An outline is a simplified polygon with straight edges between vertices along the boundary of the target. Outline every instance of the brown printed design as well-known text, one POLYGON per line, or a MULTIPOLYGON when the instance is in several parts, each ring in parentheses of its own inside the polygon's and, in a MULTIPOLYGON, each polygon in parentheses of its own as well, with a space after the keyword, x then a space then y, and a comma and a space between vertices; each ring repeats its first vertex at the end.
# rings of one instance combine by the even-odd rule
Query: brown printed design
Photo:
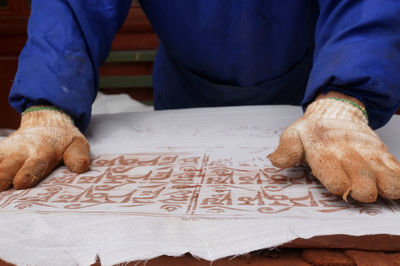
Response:
POLYGON ((304 217, 314 215, 340 213, 369 216, 394 213, 400 209, 398 202, 380 199, 376 204, 365 204, 354 202, 345 202, 340 198, 331 194, 311 175, 307 167, 295 167, 282 170, 272 167, 266 158, 255 158, 245 162, 235 162, 231 159, 213 159, 207 154, 167 153, 149 154, 100 155, 93 158, 91 171, 83 174, 75 174, 62 166, 37 187, 25 190, 11 190, 0 193, 0 212, 27 211, 50 213, 80 213, 158 216, 176 216, 185 218, 236 219, 268 218, 272 215, 304 217))

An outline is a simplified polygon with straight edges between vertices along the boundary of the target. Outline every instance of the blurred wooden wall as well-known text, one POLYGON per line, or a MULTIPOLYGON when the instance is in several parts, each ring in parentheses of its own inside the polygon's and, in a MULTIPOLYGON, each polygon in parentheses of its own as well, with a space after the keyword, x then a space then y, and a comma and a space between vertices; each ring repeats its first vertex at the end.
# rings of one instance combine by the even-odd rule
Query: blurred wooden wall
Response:
MULTIPOLYGON (((100 84, 101 90, 105 93, 128 93, 134 98, 141 101, 151 103, 153 95, 152 88, 151 75, 155 53, 159 41, 150 24, 137 2, 133 0, 127 19, 115 38, 112 45, 112 51, 106 62, 100 69, 100 84)), ((0 128, 18 128, 20 121, 20 115, 8 105, 8 96, 17 68, 18 56, 26 41, 27 37, 26 32, 29 15, 30 0, 0 0, 0 128)))

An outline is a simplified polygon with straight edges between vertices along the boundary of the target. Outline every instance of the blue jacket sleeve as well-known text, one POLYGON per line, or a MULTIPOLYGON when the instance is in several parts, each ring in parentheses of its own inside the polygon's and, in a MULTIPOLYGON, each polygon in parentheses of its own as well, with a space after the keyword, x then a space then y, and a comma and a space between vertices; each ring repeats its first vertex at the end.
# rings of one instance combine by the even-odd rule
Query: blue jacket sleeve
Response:
POLYGON ((320 12, 317 22, 315 33, 315 48, 313 66, 310 75, 303 104, 304 109, 318 94, 333 90, 338 91, 361 100, 366 105, 371 127, 375 129, 385 125, 399 106, 400 102, 400 0, 392 0, 379 1, 373 0, 353 1, 319 0, 320 12))
POLYGON ((63 110, 72 116, 80 130, 84 131, 89 123, 91 112, 91 106, 96 96, 98 85, 98 67, 105 59, 108 54, 114 35, 125 19, 128 12, 131 0, 36 0, 31 3, 31 13, 28 25, 28 40, 19 57, 18 69, 10 93, 9 99, 10 103, 17 111, 22 112, 29 106, 41 104, 49 104, 54 105, 63 110))

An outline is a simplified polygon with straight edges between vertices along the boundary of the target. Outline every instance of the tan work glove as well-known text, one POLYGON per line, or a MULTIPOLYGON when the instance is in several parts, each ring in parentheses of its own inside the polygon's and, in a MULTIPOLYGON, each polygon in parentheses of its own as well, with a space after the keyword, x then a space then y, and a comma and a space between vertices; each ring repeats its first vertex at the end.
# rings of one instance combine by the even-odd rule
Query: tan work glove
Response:
POLYGON ((32 107, 23 113, 20 128, 0 143, 0 191, 8 190, 13 184, 15 189, 22 189, 34 186, 49 174, 55 168, 59 165, 62 159, 67 167, 71 170, 78 173, 88 171, 90 162, 89 145, 86 139, 75 126, 72 119, 66 114, 53 107, 41 106, 32 107))
POLYGON ((391 199, 400 199, 400 163, 389 153, 387 148, 374 131, 369 127, 365 111, 361 106, 357 106, 347 100, 326 98, 317 100, 309 105, 303 117, 294 122, 282 133, 278 148, 268 157, 274 166, 282 168, 291 167, 301 162, 306 162, 310 167, 314 176, 333 194, 342 196, 346 200, 348 193, 355 199, 361 202, 372 202, 376 201, 378 193, 383 197, 391 199))

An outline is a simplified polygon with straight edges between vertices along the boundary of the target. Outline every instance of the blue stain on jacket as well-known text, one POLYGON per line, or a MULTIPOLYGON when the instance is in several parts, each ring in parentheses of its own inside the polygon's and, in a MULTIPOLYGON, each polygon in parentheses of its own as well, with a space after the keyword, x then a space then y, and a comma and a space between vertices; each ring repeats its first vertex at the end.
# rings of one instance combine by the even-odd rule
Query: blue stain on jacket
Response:
MULTIPOLYGON (((189 1, 173 0, 142 0, 142 5, 161 41, 153 72, 155 109, 161 109, 214 106, 269 104, 302 104, 304 108, 321 92, 336 90, 358 98, 366 105, 372 128, 382 127, 388 121, 400 104, 400 0, 368 0, 360 1, 312 0, 308 1, 290 0, 193 0, 189 1)), ((32 9, 28 27, 28 41, 20 55, 18 69, 10 95, 10 104, 20 112, 33 105, 50 104, 57 106, 71 115, 81 130, 85 130, 90 120, 92 103, 98 89, 98 67, 105 59, 109 51, 113 37, 125 19, 131 0, 32 0, 32 9)))

